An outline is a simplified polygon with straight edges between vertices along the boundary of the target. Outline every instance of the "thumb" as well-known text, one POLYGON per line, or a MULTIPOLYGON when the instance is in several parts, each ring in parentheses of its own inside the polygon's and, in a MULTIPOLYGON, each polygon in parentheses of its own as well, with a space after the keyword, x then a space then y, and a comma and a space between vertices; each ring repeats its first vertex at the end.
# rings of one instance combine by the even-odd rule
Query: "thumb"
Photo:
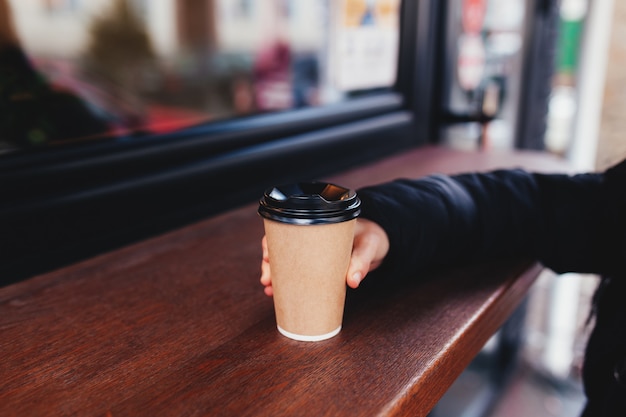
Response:
POLYGON ((379 262, 376 261, 378 251, 380 243, 380 239, 376 234, 367 233, 367 234, 360 236, 355 240, 352 254, 348 269, 346 280, 348 285, 352 288, 357 288, 368 272, 378 266, 379 262))

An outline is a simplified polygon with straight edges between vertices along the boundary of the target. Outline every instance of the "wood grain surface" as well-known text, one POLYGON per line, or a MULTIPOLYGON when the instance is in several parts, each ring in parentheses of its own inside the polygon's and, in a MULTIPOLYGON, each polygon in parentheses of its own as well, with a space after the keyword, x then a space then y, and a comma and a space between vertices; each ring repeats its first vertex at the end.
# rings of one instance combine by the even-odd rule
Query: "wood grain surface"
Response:
MULTIPOLYGON (((0 289, 0 416, 84 415, 96 416, 425 416, 524 296, 542 267, 526 259, 437 271, 405 285, 374 286, 348 293, 343 331, 333 339, 317 343, 295 342, 276 332, 272 300, 264 295, 259 281, 263 226, 254 204, 125 248, 0 289)), ((534 170, 563 172, 567 167, 558 159, 533 153, 465 153, 436 147, 425 148, 337 175, 329 180, 354 188, 395 178, 519 166, 534 170)))

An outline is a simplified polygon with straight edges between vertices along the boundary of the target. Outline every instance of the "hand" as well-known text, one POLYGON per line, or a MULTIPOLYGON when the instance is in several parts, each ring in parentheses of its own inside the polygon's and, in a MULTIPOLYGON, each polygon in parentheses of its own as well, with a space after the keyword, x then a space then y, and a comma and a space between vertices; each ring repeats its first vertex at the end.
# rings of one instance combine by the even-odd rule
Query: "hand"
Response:
MULTIPOLYGON (((350 262, 346 276, 346 282, 349 287, 353 288, 357 288, 368 272, 373 270, 379 266, 382 262, 389 250, 389 241, 386 232, 376 223, 366 219, 357 219, 352 253, 350 262)), ((271 276, 266 237, 264 236, 262 240, 262 249, 263 253, 261 265, 261 282, 264 286, 265 295, 272 296, 271 276)))

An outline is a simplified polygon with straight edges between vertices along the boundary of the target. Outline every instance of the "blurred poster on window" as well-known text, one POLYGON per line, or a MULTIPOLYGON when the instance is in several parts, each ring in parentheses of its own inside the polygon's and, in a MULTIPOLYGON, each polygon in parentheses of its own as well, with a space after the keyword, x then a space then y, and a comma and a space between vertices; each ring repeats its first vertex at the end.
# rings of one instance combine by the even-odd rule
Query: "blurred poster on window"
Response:
POLYGON ((332 3, 336 9, 334 14, 334 35, 330 43, 331 60, 335 63, 331 69, 336 88, 343 92, 360 90, 393 85, 396 79, 399 38, 399 0, 341 0, 332 3))

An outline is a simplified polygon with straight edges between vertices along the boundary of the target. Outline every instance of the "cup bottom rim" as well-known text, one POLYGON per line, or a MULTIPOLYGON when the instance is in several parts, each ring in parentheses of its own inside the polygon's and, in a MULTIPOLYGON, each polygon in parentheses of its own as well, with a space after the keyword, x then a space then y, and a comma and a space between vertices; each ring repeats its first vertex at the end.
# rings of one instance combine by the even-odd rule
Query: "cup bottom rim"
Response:
POLYGON ((290 332, 284 329, 277 325, 277 329, 282 335, 294 340, 300 341, 313 342, 329 339, 335 336, 340 332, 342 327, 341 325, 336 329, 328 333, 323 334, 319 335, 302 335, 290 332))

